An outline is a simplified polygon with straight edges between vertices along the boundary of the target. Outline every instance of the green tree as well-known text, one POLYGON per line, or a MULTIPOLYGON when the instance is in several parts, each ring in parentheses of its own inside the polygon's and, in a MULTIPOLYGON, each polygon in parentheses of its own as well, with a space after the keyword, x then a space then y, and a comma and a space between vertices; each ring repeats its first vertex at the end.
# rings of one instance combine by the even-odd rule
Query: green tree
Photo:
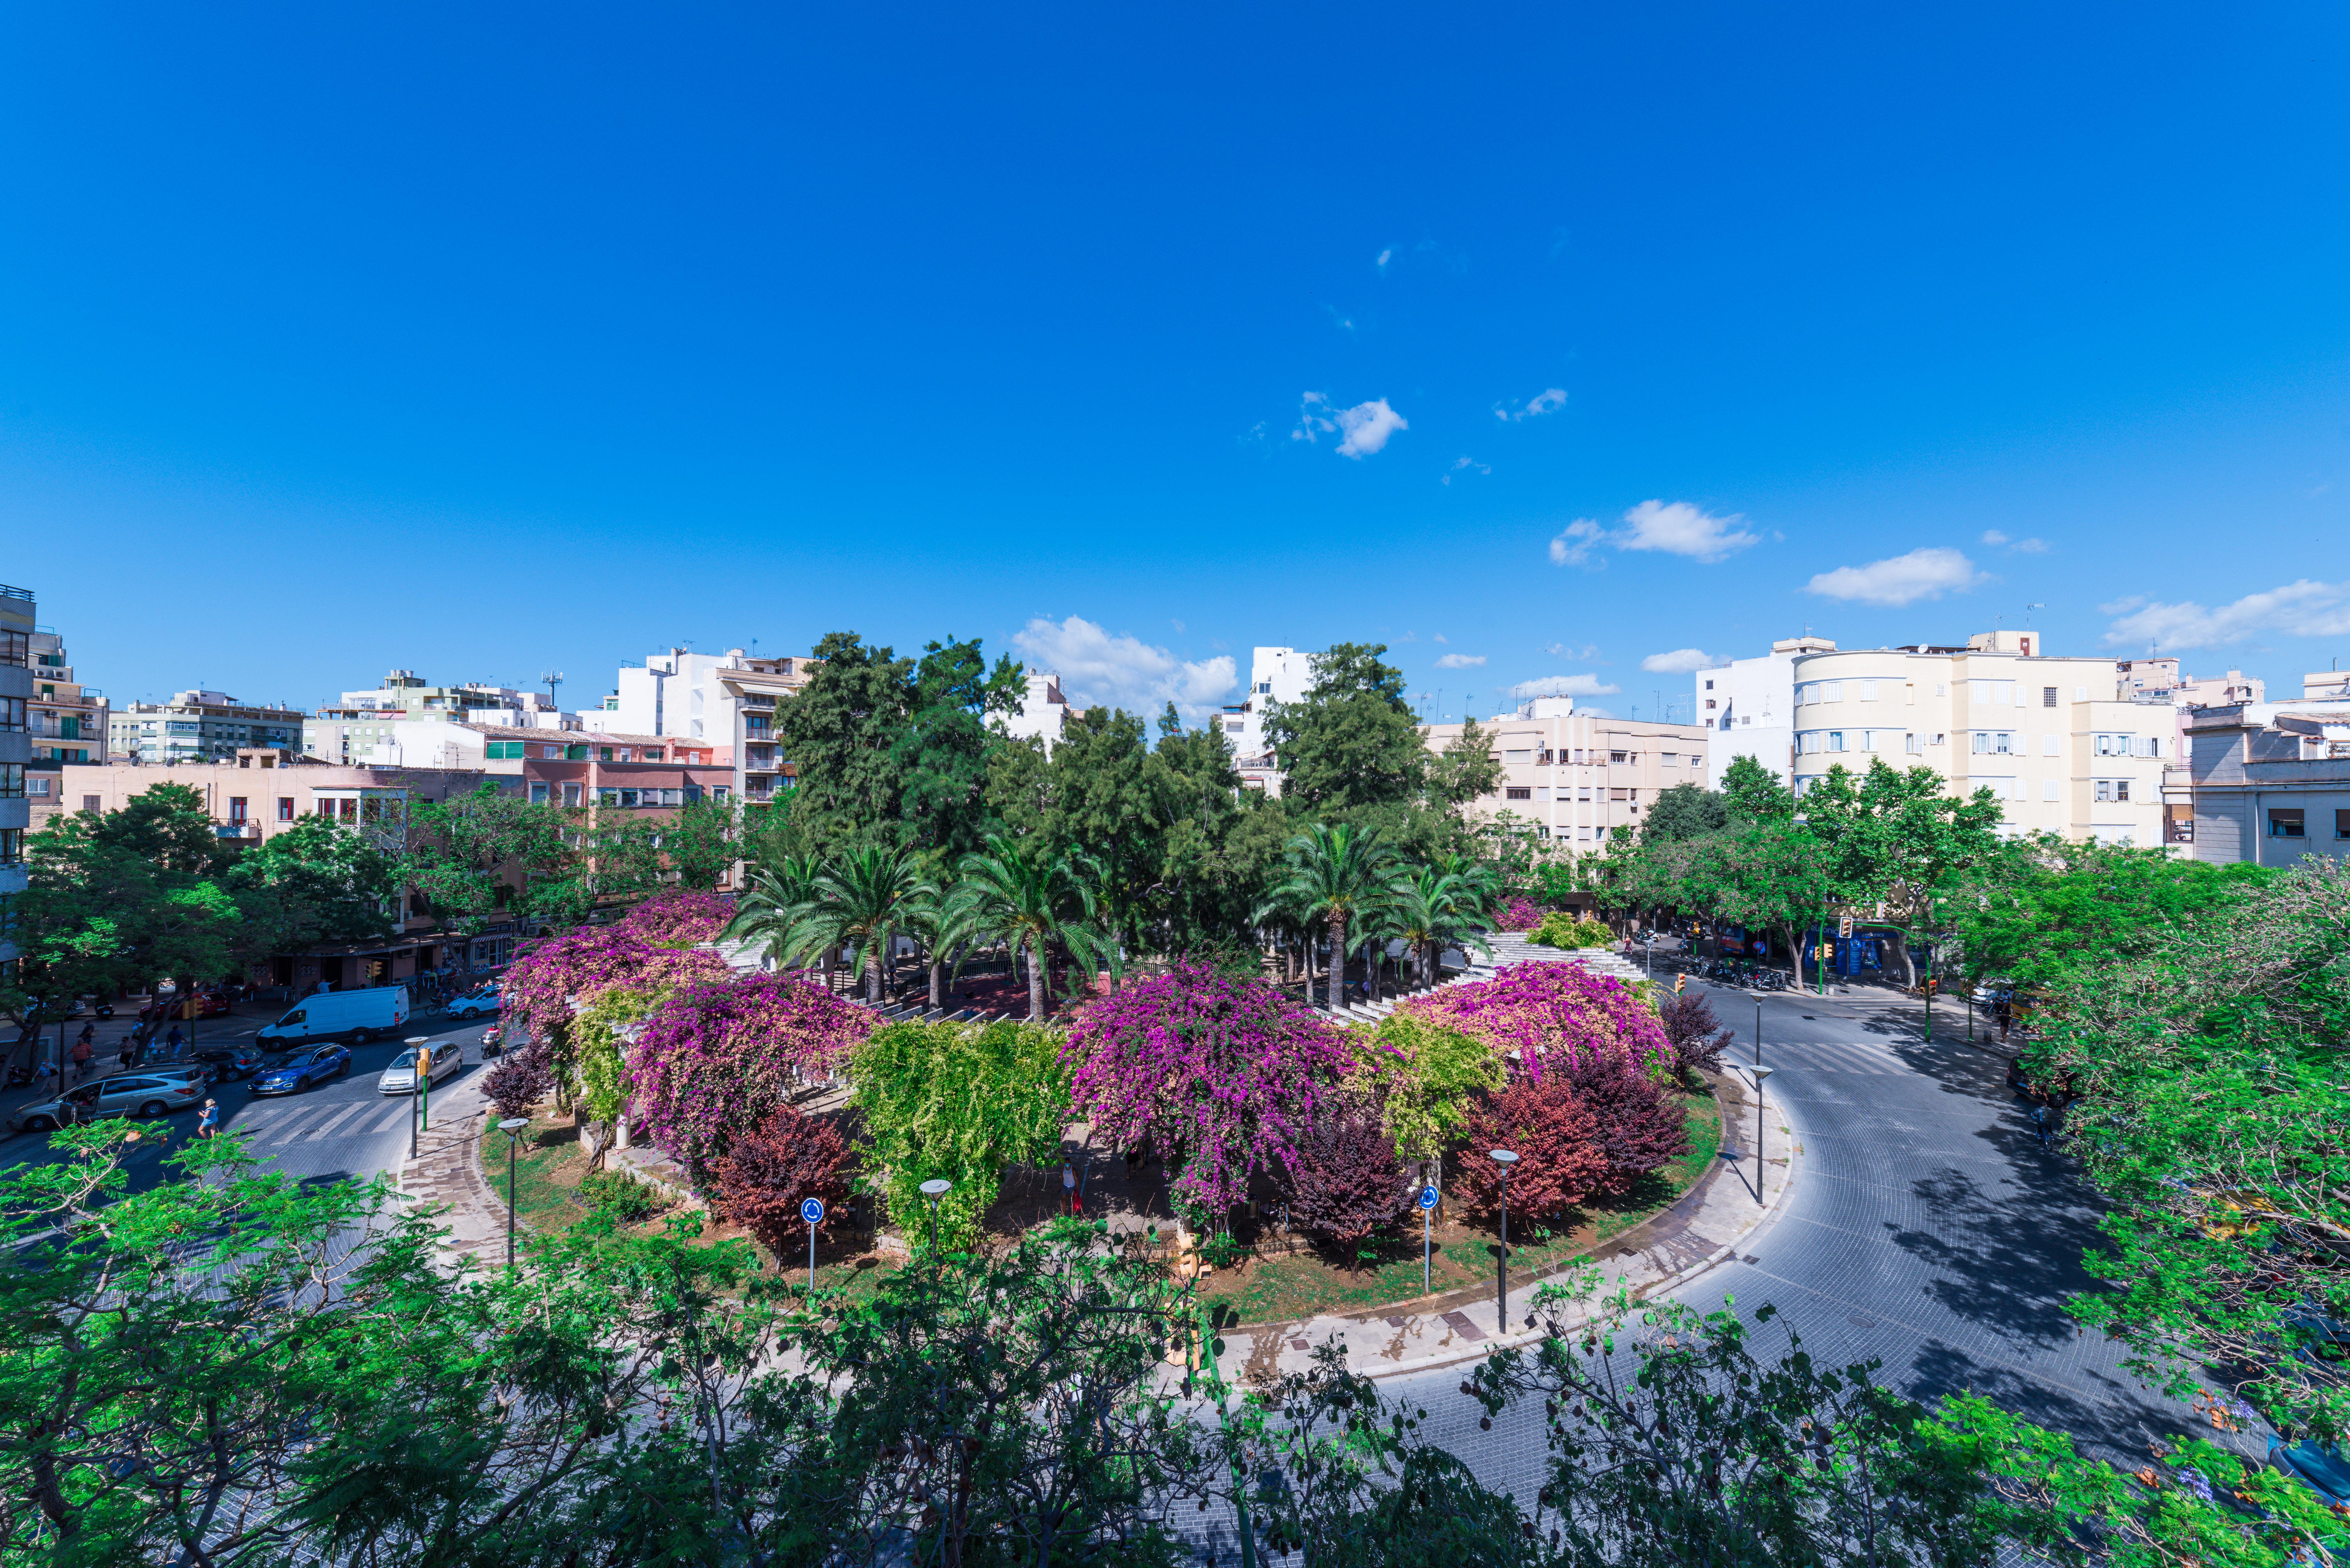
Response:
POLYGON ((1432 803, 1459 814, 1474 802, 1499 793, 1504 771, 1493 744, 1493 733, 1481 726, 1473 717, 1464 718, 1462 730, 1428 766, 1428 791, 1432 803))
POLYGON ((899 772, 903 833, 910 844, 952 857, 981 848, 988 826, 985 794, 989 754, 999 741, 986 727, 990 717, 1016 708, 1025 689, 1021 666, 1003 657, 990 673, 976 639, 966 641, 950 638, 929 643, 913 670, 906 725, 892 747, 899 772))
POLYGON ((570 921, 585 916, 589 885, 571 842, 579 831, 563 808, 529 803, 487 784, 473 794, 418 805, 408 817, 406 846, 398 868, 401 880, 419 890, 452 932, 463 940, 470 972, 472 939, 493 921, 509 917, 570 921))
MULTIPOLYGON (((1321 820, 1367 820, 1376 812, 1387 826, 1419 803, 1427 785, 1430 761, 1415 715, 1405 700, 1405 680, 1400 671, 1380 661, 1387 646, 1339 643, 1314 657, 1315 682, 1298 702, 1274 704, 1267 711, 1264 730, 1283 774, 1283 797, 1295 808, 1321 820)), ((1474 765, 1463 761, 1451 777, 1474 765)))
POLYGON ((1721 793, 1731 815, 1756 821, 1791 820, 1794 814, 1793 792, 1750 753, 1735 756, 1723 773, 1721 793))
POLYGON ((1404 940, 1412 954, 1423 984, 1434 985, 1443 949, 1449 946, 1491 954, 1484 938, 1493 899, 1478 876, 1484 867, 1454 856, 1429 865, 1407 867, 1390 881, 1388 894, 1371 912, 1368 931, 1374 939, 1404 940))
POLYGON ((894 841, 903 815, 903 775, 899 746, 908 729, 915 690, 915 660, 897 658, 890 648, 868 646, 854 632, 833 632, 821 639, 813 654, 818 662, 807 685, 779 707, 776 722, 785 754, 797 766, 797 782, 789 808, 795 822, 809 837, 809 846, 827 851, 849 840, 886 834, 894 841))
POLYGON ((1251 918, 1263 902, 1292 827, 1280 804, 1243 786, 1229 742, 1214 724, 1186 730, 1171 702, 1163 710, 1149 770, 1154 809, 1161 825, 1159 866, 1147 900, 1162 951, 1176 952, 1253 946, 1251 918))
POLYGON ((1116 942, 1101 929, 1098 888, 1102 868, 1080 853, 1055 852, 1035 843, 1023 845, 999 836, 991 837, 987 852, 964 857, 954 895, 973 928, 1003 939, 1014 952, 1027 955, 1031 1021, 1043 1021, 1051 950, 1056 946, 1068 951, 1088 979, 1105 967, 1117 973, 1122 964, 1116 942))
POLYGON ((320 816, 307 816, 238 857, 221 880, 253 930, 249 944, 259 953, 293 953, 320 943, 364 942, 390 936, 397 922, 402 893, 395 859, 370 836, 320 816))
POLYGON ((739 807, 730 800, 699 798, 689 801, 659 829, 659 848, 679 888, 703 892, 716 888, 744 852, 744 829, 739 807))
MULTIPOLYGON (((1369 937, 1379 910, 1392 898, 1397 862, 1374 831, 1317 823, 1291 839, 1286 851, 1286 876, 1273 888, 1260 919, 1282 910, 1303 921, 1322 920, 1330 940, 1327 1004, 1335 1011, 1344 1006, 1343 980, 1347 955, 1369 937), (1348 940, 1350 929, 1356 935, 1351 948, 1348 940)), ((1308 997, 1311 990, 1311 954, 1308 950, 1308 997)))
POLYGON ((846 945, 851 949, 851 978, 863 974, 869 1003, 879 1006, 891 962, 893 943, 918 906, 937 893, 924 879, 921 857, 898 846, 866 845, 846 848, 816 877, 797 920, 786 937, 785 957, 795 958, 814 951, 832 952, 846 945))
POLYGON ((993 797, 1003 824, 1014 836, 1093 863, 1105 917, 1124 939, 1136 941, 1151 914, 1152 891, 1159 881, 1166 822, 1160 807, 1165 769, 1153 767, 1143 721, 1127 712, 1097 707, 1066 717, 1061 736, 1045 757, 1040 745, 1003 747, 993 797))
POLYGON ((1730 821, 1730 808, 1725 797, 1691 782, 1661 790, 1649 808, 1640 829, 1643 841, 1666 842, 1693 838, 1722 830, 1730 821))
POLYGON ((1850 902, 1882 906, 1881 919, 1902 931, 1906 940, 1898 944, 1909 984, 1918 982, 1908 938, 1934 929, 1933 896, 1967 867, 1996 852, 2002 809, 1991 789, 1980 788, 1964 800, 1948 794, 1941 775, 1922 765, 1900 771, 1876 757, 1857 780, 1839 763, 1808 786, 1799 803, 1809 832, 1823 843, 1833 866, 1835 879, 1850 902))

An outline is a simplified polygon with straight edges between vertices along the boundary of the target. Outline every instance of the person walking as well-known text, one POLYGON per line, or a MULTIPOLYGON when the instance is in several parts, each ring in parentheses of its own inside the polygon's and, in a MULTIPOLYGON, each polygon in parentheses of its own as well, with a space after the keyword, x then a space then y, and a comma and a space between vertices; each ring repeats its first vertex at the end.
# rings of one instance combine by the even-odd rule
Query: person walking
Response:
POLYGON ((1061 1173, 1061 1180, 1064 1190, 1067 1212, 1073 1215, 1083 1214, 1082 1200, 1079 1193, 1077 1178, 1071 1161, 1065 1158, 1061 1173))
POLYGON ((128 1071, 135 1065, 137 1050, 136 1034, 127 1034, 120 1044, 120 1063, 122 1069, 128 1071))
POLYGON ((71 1049, 71 1056, 74 1065, 74 1082, 78 1083, 88 1076, 94 1053, 91 1042, 91 1032, 87 1029, 76 1041, 71 1049))
POLYGON ((220 1107, 216 1100, 207 1097, 200 1114, 197 1128, 197 1136, 202 1138, 209 1138, 216 1136, 220 1114, 220 1107))
POLYGON ((185 1039, 178 1024, 174 1023, 166 1037, 165 1044, 171 1054, 176 1057, 183 1046, 185 1039))

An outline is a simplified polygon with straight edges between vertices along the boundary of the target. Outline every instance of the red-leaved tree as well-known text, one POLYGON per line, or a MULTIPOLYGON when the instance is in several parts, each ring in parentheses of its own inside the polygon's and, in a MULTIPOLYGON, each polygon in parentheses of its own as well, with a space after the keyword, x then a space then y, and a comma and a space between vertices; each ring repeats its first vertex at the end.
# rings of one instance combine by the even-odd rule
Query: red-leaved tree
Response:
POLYGON ((1620 1055, 1588 1054, 1552 1064, 1556 1075, 1572 1087, 1596 1120, 1596 1142, 1607 1159, 1605 1174, 1587 1190, 1590 1197, 1620 1197, 1645 1177, 1689 1151, 1686 1115, 1677 1099, 1666 1092, 1648 1073, 1620 1055))
POLYGON ((1676 1071, 1684 1075, 1695 1071, 1719 1071, 1723 1054, 1735 1039, 1735 1031, 1721 1025, 1704 992, 1692 990, 1681 995, 1667 995, 1659 1006, 1659 1020, 1667 1040, 1674 1049, 1676 1071))
POLYGON ((1382 1127, 1375 1107, 1351 1095, 1326 1103, 1296 1137, 1293 1159, 1280 1178, 1291 1224, 1349 1249, 1399 1218, 1412 1202, 1412 1192, 1393 1139, 1382 1127))
POLYGON ((1591 1195, 1609 1176, 1610 1158, 1601 1143, 1599 1119, 1574 1085, 1555 1072, 1537 1079, 1522 1075, 1472 1115, 1451 1186, 1471 1212, 1492 1214, 1499 1209, 1503 1186, 1502 1167, 1488 1157, 1491 1149, 1508 1149, 1521 1157, 1509 1173, 1508 1196, 1511 1213, 1534 1220, 1556 1216, 1591 1195))
POLYGON ((534 1039, 521 1048, 508 1051, 485 1077, 484 1089, 504 1119, 524 1116, 537 1104, 552 1093, 556 1084, 552 1051, 544 1040, 534 1039))
POLYGON ((786 1106, 778 1107, 760 1127, 732 1138, 726 1153, 712 1163, 719 1210, 782 1257, 806 1240, 806 1224, 799 1207, 808 1197, 822 1199, 827 1211, 819 1231, 841 1218, 849 1196, 850 1147, 834 1122, 786 1106))

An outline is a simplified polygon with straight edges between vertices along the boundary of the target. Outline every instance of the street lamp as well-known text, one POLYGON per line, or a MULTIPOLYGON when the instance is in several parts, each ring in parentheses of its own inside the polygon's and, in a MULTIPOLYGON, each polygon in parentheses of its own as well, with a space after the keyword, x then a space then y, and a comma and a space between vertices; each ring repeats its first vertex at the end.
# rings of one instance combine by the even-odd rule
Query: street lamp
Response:
POLYGON ((509 1137, 509 1188, 507 1206, 507 1265, 510 1271, 514 1266, 515 1248, 515 1200, 519 1133, 528 1126, 527 1118, 516 1117, 501 1121, 497 1127, 509 1137))
POLYGON ((1499 1330, 1505 1333, 1508 1320, 1507 1299, 1507 1182, 1511 1168, 1521 1158, 1516 1152, 1504 1149, 1489 1150, 1489 1158, 1502 1168, 1500 1241, 1500 1272, 1498 1288, 1499 1330))
POLYGON ((1756 1102, 1756 1148, 1757 1167, 1755 1190, 1759 1206, 1763 1202, 1763 1155, 1762 1151, 1763 1124, 1762 1085, 1765 1079, 1774 1072, 1775 1068, 1757 1063, 1743 1069, 1753 1082, 1756 1102))
POLYGON ((426 1037, 411 1037, 402 1042, 414 1052, 415 1059, 411 1073, 411 1147, 409 1153, 411 1161, 419 1157, 420 1149, 419 1105, 429 1117, 429 1100, 419 1101, 429 1081, 429 1070, 424 1066, 427 1060, 424 1049, 430 1043, 426 1037))
POLYGON ((931 1214, 931 1251, 934 1262, 937 1255, 937 1218, 939 1202, 953 1185, 944 1179, 932 1179, 920 1184, 920 1191, 929 1203, 931 1214))

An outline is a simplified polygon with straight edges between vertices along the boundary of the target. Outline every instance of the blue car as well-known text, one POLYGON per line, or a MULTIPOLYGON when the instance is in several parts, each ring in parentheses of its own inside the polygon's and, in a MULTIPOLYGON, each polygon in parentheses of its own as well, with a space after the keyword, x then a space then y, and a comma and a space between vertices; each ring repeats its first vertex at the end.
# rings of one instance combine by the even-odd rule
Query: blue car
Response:
POLYGON ((336 1044, 298 1050, 281 1065, 265 1071, 254 1083, 253 1091, 255 1096, 288 1095, 300 1092, 315 1083, 326 1082, 348 1073, 351 1056, 348 1049, 336 1044))
POLYGON ((448 1012, 453 1019, 466 1020, 494 1013, 500 1010, 501 999, 499 988, 494 984, 458 998, 450 1003, 448 1012))

